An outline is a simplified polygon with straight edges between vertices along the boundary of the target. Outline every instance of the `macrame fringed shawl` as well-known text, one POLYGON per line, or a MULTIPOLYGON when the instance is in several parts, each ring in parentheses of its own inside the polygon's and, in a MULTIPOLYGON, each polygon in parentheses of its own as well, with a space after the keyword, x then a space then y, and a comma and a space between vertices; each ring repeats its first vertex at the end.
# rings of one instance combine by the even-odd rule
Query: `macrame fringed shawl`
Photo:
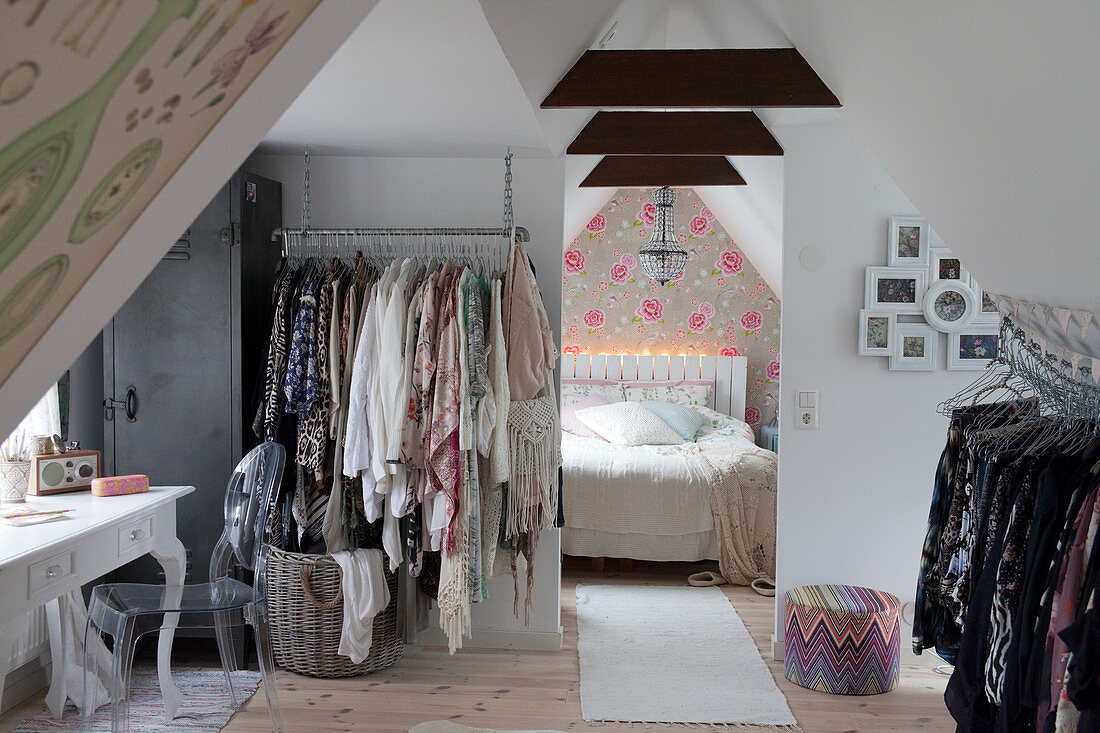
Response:
POLYGON ((688 455, 694 457, 709 486, 712 512, 719 545, 719 568, 723 577, 732 584, 748 585, 759 578, 774 582, 775 569, 777 474, 777 456, 772 452, 757 448, 720 448, 716 446, 693 447, 688 455))
POLYGON ((559 420, 555 395, 549 384, 543 395, 532 400, 512 401, 509 406, 507 423, 510 458, 506 528, 506 534, 510 541, 510 564, 515 587, 514 612, 519 616, 519 599, 517 555, 523 554, 527 565, 526 599, 524 606, 524 622, 528 624, 534 582, 533 562, 540 531, 552 527, 557 510, 558 470, 561 464, 559 420))

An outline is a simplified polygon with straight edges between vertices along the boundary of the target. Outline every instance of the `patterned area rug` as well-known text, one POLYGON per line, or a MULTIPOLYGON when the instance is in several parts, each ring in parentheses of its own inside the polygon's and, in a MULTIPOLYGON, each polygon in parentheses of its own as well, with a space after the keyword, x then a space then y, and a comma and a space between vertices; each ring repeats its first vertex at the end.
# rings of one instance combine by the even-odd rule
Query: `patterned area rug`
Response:
POLYGON ((715 587, 577 585, 581 703, 583 720, 594 723, 690 724, 793 731, 801 730, 749 633, 722 591, 715 587))
MULTIPOLYGON (((173 676, 180 690, 182 698, 178 717, 169 723, 164 723, 162 702, 155 669, 133 671, 131 683, 130 729, 144 733, 174 732, 203 733, 220 731, 232 717, 222 671, 198 670, 173 671, 173 676)), ((46 709, 31 718, 25 720, 15 729, 15 733, 76 733, 79 728, 79 711, 69 702, 61 720, 55 720, 46 709)), ((234 674, 234 682, 241 698, 246 700, 257 690, 261 677, 259 673, 242 671, 234 674)), ((94 731, 110 731, 111 705, 103 705, 96 713, 94 731)))

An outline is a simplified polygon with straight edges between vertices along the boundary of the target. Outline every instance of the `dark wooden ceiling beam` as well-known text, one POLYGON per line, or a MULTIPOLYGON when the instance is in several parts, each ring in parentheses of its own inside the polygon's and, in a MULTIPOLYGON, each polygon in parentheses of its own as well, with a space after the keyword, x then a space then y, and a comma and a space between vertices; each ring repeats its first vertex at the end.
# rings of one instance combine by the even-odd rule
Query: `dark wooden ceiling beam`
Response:
POLYGON ((792 48, 764 49, 637 50, 586 51, 545 99, 541 108, 755 108, 778 107, 838 107, 841 103, 797 50, 792 48))
POLYGON ((726 155, 771 156, 783 154, 783 149, 754 112, 600 112, 594 116, 568 147, 567 154, 594 155, 726 155))
POLYGON ((724 156, 638 156, 607 156, 602 159, 579 186, 584 187, 601 187, 678 186, 726 186, 745 185, 745 180, 724 156))

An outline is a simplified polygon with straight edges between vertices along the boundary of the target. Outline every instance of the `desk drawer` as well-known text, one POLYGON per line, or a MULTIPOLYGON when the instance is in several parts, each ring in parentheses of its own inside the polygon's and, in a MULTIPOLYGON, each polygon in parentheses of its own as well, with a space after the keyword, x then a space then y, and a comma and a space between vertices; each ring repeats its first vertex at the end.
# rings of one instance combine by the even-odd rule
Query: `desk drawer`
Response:
POLYGON ((51 585, 67 579, 75 574, 75 551, 66 551, 32 564, 28 568, 28 599, 37 592, 51 585))
POLYGON ((154 537, 154 517, 152 515, 132 521, 120 526, 118 530, 118 555, 121 556, 140 546, 145 546, 154 537))

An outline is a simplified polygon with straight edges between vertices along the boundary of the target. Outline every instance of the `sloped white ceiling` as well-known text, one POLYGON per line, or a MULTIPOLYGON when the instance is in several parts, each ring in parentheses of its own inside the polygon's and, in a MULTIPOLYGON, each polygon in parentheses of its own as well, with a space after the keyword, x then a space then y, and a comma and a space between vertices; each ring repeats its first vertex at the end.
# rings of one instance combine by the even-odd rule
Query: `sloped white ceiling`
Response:
POLYGON ((1065 306, 1100 308, 1100 291, 1093 282, 1100 269, 1100 247, 1095 243, 1100 224, 1100 54, 1095 37, 1100 27, 1100 4, 1092 0, 1066 0, 1053 5, 1025 0, 926 0, 922 2, 842 0, 758 0, 759 7, 780 27, 844 103, 838 114, 988 290, 1065 306))
POLYGON ((550 3, 543 0, 481 0, 480 4, 502 50, 524 92, 554 156, 560 155, 593 114, 592 110, 540 110, 539 105, 566 72, 584 51, 595 45, 609 23, 609 18, 619 5, 619 0, 556 0, 550 3))
POLYGON ((263 152, 300 152, 304 143, 320 154, 373 155, 392 157, 498 157, 508 144, 527 157, 553 157, 551 150, 531 104, 476 0, 382 0, 291 106, 264 139, 263 152))

